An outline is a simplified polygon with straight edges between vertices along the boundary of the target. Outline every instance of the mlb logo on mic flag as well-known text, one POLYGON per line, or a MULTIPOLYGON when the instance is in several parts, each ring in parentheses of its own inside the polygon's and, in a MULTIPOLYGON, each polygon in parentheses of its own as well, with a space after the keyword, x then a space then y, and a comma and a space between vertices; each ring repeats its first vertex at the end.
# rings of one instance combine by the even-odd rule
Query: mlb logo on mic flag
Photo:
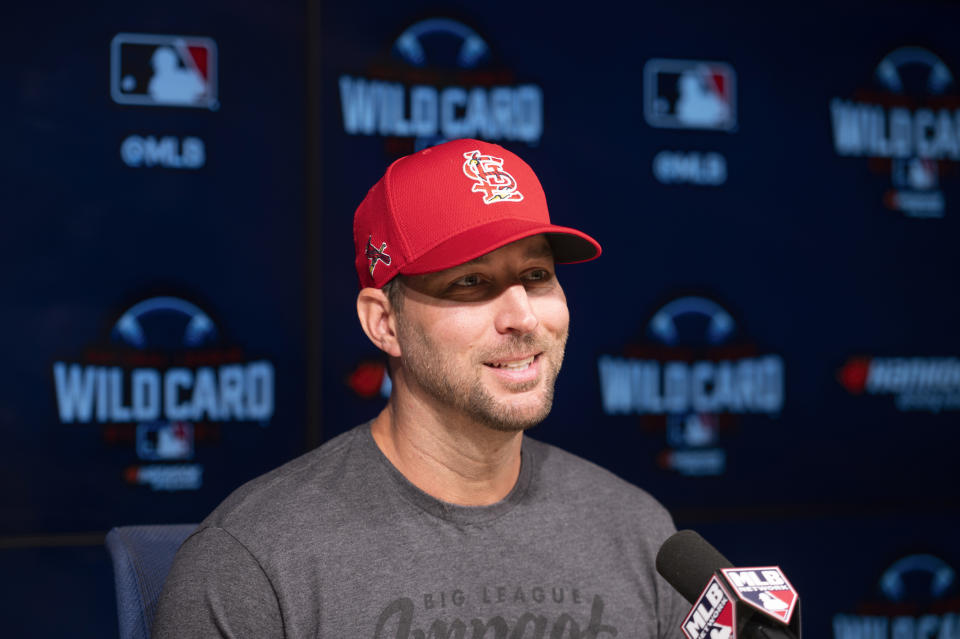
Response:
POLYGON ((734 591, 735 596, 748 605, 785 624, 789 624, 799 598, 797 591, 789 582, 778 566, 749 568, 728 568, 721 571, 734 591))
POLYGON ((210 38, 187 36, 119 33, 111 41, 111 96, 115 103, 148 106, 205 108, 213 110, 219 108, 217 91, 216 43, 210 38))

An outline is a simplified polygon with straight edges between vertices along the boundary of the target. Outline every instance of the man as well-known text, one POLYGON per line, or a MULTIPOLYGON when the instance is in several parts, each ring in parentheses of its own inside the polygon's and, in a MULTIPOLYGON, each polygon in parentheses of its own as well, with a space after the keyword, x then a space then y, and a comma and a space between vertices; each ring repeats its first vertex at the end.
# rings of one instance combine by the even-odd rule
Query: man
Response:
POLYGON ((554 263, 595 259, 601 247, 583 232, 550 224, 544 193, 533 171, 518 157, 497 145, 458 139, 394 162, 357 209, 354 222, 355 264, 362 286, 356 305, 361 326, 372 342, 389 356, 393 392, 384 410, 373 420, 239 489, 211 514, 180 550, 160 601, 154 637, 356 637, 418 639, 676 637, 687 605, 655 572, 654 557, 662 541, 674 531, 669 515, 649 495, 594 465, 522 434, 547 416, 567 337, 569 314, 554 263))

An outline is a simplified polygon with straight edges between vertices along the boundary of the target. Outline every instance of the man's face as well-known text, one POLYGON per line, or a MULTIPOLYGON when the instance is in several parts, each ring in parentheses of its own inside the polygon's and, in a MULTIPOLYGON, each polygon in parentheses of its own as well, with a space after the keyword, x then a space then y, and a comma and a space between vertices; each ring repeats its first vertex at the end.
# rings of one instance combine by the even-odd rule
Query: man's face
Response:
POLYGON ((569 315, 564 294, 555 275, 553 257, 544 235, 521 239, 465 264, 436 273, 404 278, 403 302, 397 314, 397 327, 404 375, 411 389, 441 413, 464 414, 496 430, 513 431, 528 428, 542 421, 551 409, 555 379, 560 369, 568 332, 569 315))

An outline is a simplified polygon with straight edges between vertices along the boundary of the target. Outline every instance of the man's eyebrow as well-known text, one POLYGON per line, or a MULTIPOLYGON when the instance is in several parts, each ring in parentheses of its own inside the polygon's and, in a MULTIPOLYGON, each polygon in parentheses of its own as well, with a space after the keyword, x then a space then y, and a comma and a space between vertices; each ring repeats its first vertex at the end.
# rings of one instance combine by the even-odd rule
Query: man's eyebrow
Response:
MULTIPOLYGON (((537 245, 525 251, 524 258, 542 258, 553 257, 553 252, 550 244, 545 242, 537 245)), ((467 266, 477 264, 483 264, 490 261, 492 251, 464 263, 459 266, 467 266)))
POLYGON ((553 257, 553 253, 551 245, 547 242, 545 242, 538 245, 527 252, 526 257, 539 258, 553 257))
POLYGON ((489 261, 489 253, 482 255, 478 257, 463 263, 461 266, 466 266, 485 263, 489 261))

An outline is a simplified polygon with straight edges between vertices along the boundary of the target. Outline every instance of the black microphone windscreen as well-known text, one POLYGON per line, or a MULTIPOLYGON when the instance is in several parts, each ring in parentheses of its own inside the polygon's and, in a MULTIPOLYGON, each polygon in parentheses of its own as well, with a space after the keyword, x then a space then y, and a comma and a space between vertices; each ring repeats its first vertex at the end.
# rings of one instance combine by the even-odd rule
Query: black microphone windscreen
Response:
POLYGON ((656 569, 672 586, 692 604, 696 602, 712 575, 719 569, 734 567, 730 562, 699 534, 691 530, 681 530, 670 537, 663 543, 656 557, 656 569))

